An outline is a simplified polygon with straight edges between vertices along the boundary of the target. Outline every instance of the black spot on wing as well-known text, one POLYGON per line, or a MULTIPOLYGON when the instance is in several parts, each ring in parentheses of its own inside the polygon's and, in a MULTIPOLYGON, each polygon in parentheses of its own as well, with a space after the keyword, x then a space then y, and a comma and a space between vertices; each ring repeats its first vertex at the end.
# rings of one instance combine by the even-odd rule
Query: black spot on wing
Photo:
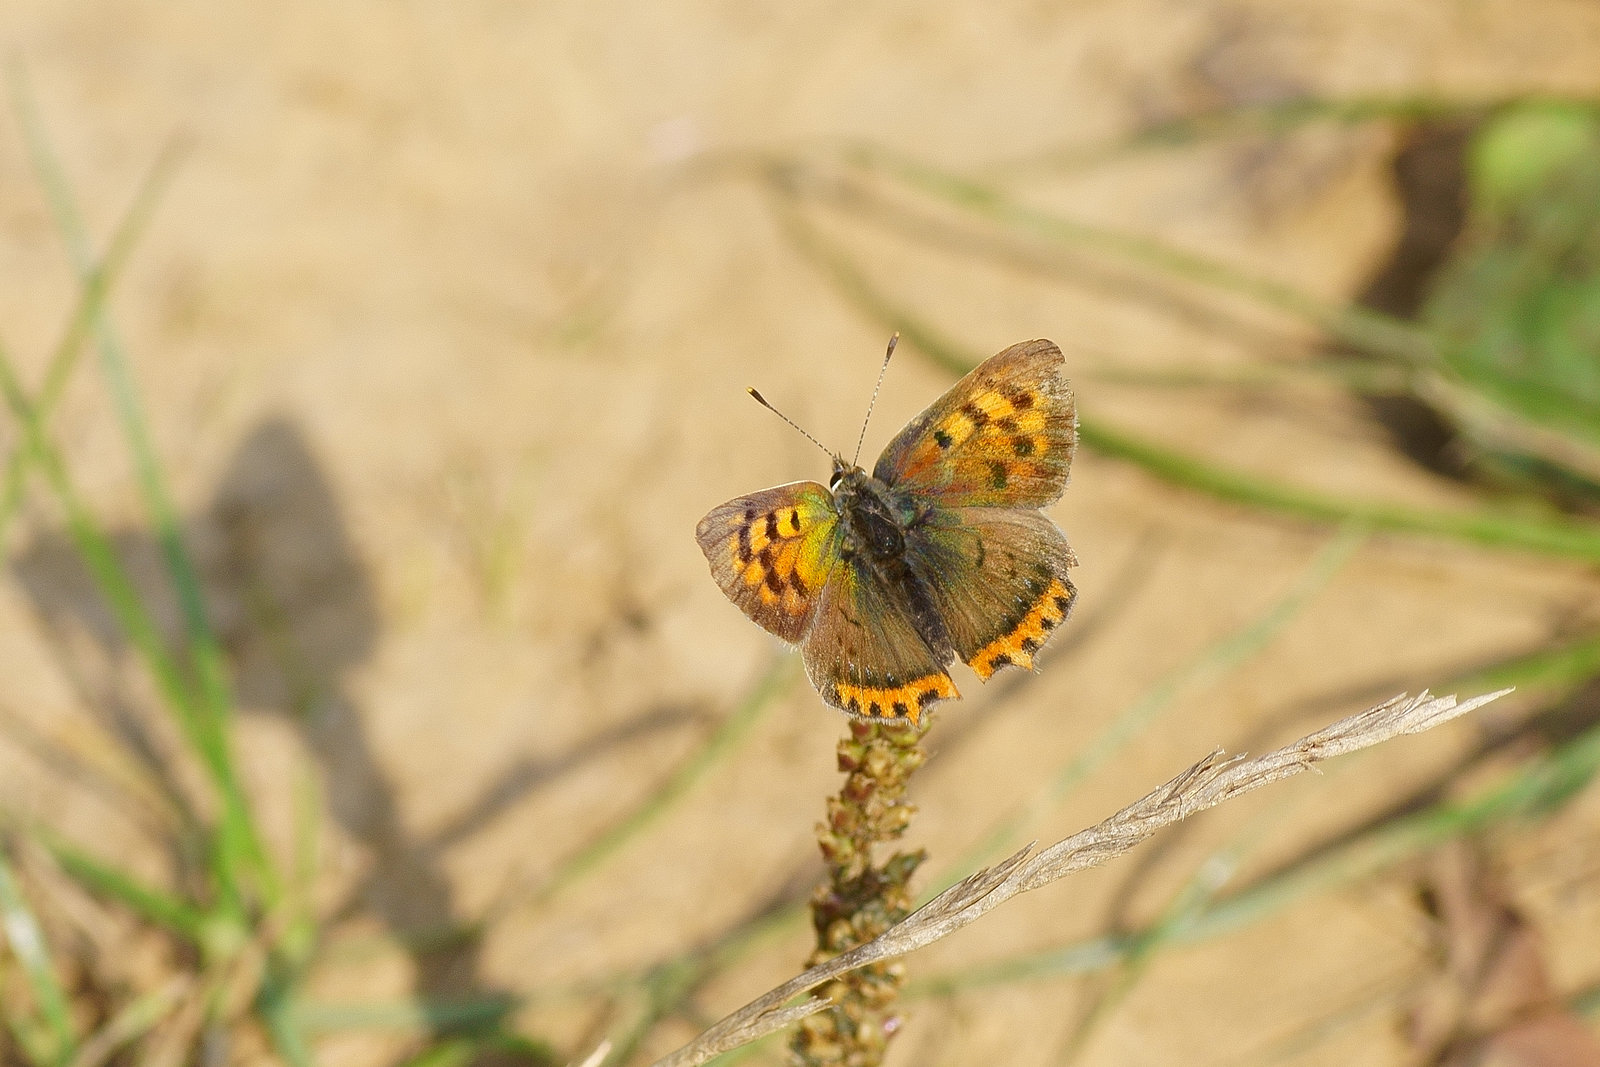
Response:
POLYGON ((991 475, 991 484, 994 489, 1001 490, 1005 489, 1008 481, 1006 463, 999 460, 992 460, 989 464, 991 475))
POLYGON ((768 569, 764 572, 764 582, 771 591, 776 594, 781 595, 785 587, 785 582, 783 577, 774 569, 768 569))

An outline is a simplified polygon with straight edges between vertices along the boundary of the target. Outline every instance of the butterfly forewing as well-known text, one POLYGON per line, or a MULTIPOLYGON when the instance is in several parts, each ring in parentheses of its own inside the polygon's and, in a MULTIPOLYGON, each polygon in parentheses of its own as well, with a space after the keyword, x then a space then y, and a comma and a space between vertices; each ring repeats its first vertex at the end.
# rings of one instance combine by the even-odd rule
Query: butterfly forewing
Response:
POLYGON ((858 558, 840 561, 821 593, 812 625, 802 645, 808 676, 827 704, 859 716, 916 719, 934 701, 960 696, 944 667, 950 653, 938 656, 919 633, 900 592, 885 585, 882 578, 858 558))
POLYGON ((1034 340, 1011 346, 977 366, 897 435, 878 460, 873 475, 889 485, 933 494, 944 507, 1039 508, 1057 499, 1063 492, 1076 443, 1076 420, 1073 396, 1063 375, 1064 361, 1060 348, 1048 340, 1034 340))
POLYGON ((1069 614, 1076 592, 1066 573, 1076 562, 1064 534, 1041 512, 994 508, 968 508, 934 512, 928 522, 913 532, 907 553, 913 569, 929 588, 957 654, 985 681, 997 670, 1008 665, 1031 668, 1035 654, 1069 614))
POLYGON ((795 482, 732 500, 708 513, 697 526, 696 537, 722 590, 749 618, 785 641, 798 642, 808 630, 821 592, 838 562, 839 517, 829 490, 815 482, 795 482))

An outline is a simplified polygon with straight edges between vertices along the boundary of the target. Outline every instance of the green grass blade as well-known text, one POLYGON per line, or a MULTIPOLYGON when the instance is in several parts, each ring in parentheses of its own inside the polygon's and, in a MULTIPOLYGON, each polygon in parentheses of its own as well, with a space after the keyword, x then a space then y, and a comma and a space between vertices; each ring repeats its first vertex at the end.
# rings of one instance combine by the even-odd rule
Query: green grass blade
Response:
POLYGON ((314 897, 314 882, 322 800, 315 778, 304 765, 298 766, 293 791, 293 860, 285 889, 278 906, 282 928, 271 948, 256 997, 255 1008, 268 1033, 279 1057, 290 1067, 312 1067, 314 1059, 295 1015, 301 986, 317 948, 319 928, 314 897))
POLYGON ((1313 521, 1361 521, 1376 531, 1428 535, 1487 546, 1600 563, 1600 527, 1577 521, 1548 520, 1485 509, 1460 513, 1430 511, 1374 501, 1347 500, 1245 474, 1167 448, 1095 420, 1084 420, 1079 427, 1082 443, 1100 453, 1132 462, 1165 481, 1218 498, 1313 521))
POLYGON ((550 1045, 507 1033, 493 1033, 452 1038, 435 1044, 404 1062, 400 1067, 459 1067, 478 1062, 513 1063, 535 1067, 555 1067, 563 1062, 550 1045))
POLYGON ((708 977, 708 959, 689 956, 673 962, 653 967, 635 989, 624 1011, 616 1012, 606 1034, 613 1046, 602 1062, 603 1067, 619 1067, 632 1061, 655 1025, 668 1015, 682 1008, 690 996, 708 977))
POLYGON ((1145 389, 1173 389, 1217 388, 1268 391, 1285 386, 1301 385, 1309 381, 1329 382, 1352 392, 1368 394, 1400 392, 1407 388, 1410 378, 1393 367, 1375 362, 1325 359, 1283 364, 1249 364, 1227 368, 1187 367, 1149 369, 1122 365, 1108 357, 1104 362, 1074 361, 1073 380, 1138 387, 1145 389))
POLYGON ((155 888, 37 825, 28 831, 50 854, 63 871, 91 892, 120 904, 139 917, 168 931, 196 946, 204 946, 208 931, 216 920, 180 896, 155 888))
MULTIPOLYGON (((5 346, 0 345, 0 393, 23 426, 24 442, 66 512, 68 533, 114 617, 153 675, 158 688, 190 746, 203 754, 213 747, 209 719, 199 707, 182 670, 165 647, 164 641, 107 537, 82 502, 58 453, 45 437, 35 409, 23 393, 5 346)), ((239 878, 232 876, 238 869, 238 845, 231 846, 228 834, 207 845, 218 876, 215 881, 228 907, 236 912, 242 907, 239 878)), ((224 813, 239 810, 224 802, 224 813)))
POLYGON ((13 954, 21 966, 44 1031, 48 1032, 50 1050, 47 1063, 64 1064, 76 1051, 77 1037, 68 1011, 66 997, 56 975, 43 929, 29 907, 13 874, 4 849, 0 849, 0 927, 13 954))
MULTIPOLYGON (((161 155, 145 177, 129 209, 118 223, 104 259, 94 267, 81 289, 77 305, 61 338, 53 352, 35 405, 41 425, 47 425, 78 362, 93 322, 148 222, 171 177, 176 153, 166 152, 161 155)), ((10 455, 0 493, 0 544, 4 544, 5 532, 21 502, 31 452, 19 447, 10 455)))
POLYGON ((1446 688, 1457 691, 1484 691, 1512 686, 1525 691, 1533 688, 1572 690, 1600 676, 1600 630, 1552 647, 1541 647, 1530 653, 1461 675, 1449 683, 1446 688))
POLYGON ((58 452, 45 436, 38 414, 24 393, 8 351, 0 343, 0 393, 23 428, 24 446, 32 452, 31 461, 40 467, 66 512, 68 533, 130 642, 150 667, 165 700, 180 713, 180 724, 190 731, 199 729, 193 720, 194 704, 185 677, 165 648, 160 634, 106 537, 78 495, 58 452))
MULTIPOLYGON (((91 302, 93 331, 103 371, 122 427, 134 458, 137 477, 184 620, 188 658, 198 682, 199 713, 191 716, 196 728, 188 737, 217 783, 224 804, 217 841, 215 874, 224 892, 239 898, 249 895, 250 881, 270 906, 279 894, 278 880, 262 846, 235 770, 227 728, 232 706, 223 654, 207 617, 198 576, 182 540, 180 521, 153 445, 126 355, 102 301, 91 302)), ((85 288, 95 281, 95 261, 87 231, 20 69, 12 66, 12 94, 39 181, 47 194, 58 229, 85 288)))
POLYGON ((860 146, 848 155, 852 162, 974 216, 999 229, 1069 249, 1098 254, 1244 298, 1306 320, 1350 347, 1409 366, 1433 367, 1437 362, 1436 345, 1429 332, 1411 324, 1365 308, 1334 305, 1287 285, 1154 239, 1069 219, 1027 206, 996 186, 960 176, 876 147, 860 146))
POLYGON ((508 995, 489 995, 447 1000, 432 998, 408 998, 379 1002, 352 1003, 302 1002, 292 1008, 293 1022, 299 1032, 309 1035, 356 1030, 466 1030, 497 1025, 519 1006, 516 999, 508 995))
POLYGON ((479 1043, 469 1038, 453 1038, 438 1043, 404 1061, 400 1067, 468 1067, 481 1051, 479 1043))
MULTIPOLYGON (((156 454, 127 357, 103 301, 86 301, 102 365, 122 428, 130 446, 142 494, 155 522, 157 535, 178 597, 204 694, 213 714, 223 716, 230 706, 220 652, 205 612, 200 584, 181 537, 178 515, 156 454)), ((48 140, 41 118, 20 70, 13 68, 12 88, 16 106, 38 179, 45 191, 58 229, 81 284, 87 289, 94 281, 98 268, 85 224, 75 204, 68 179, 48 140)))
POLYGON ((737 749, 779 696, 790 688, 796 677, 794 657, 782 656, 764 672, 741 702, 699 749, 630 814, 601 833, 578 852, 560 864, 533 894, 530 903, 542 903, 597 867, 661 818, 711 770, 737 749))
POLYGON ((307 1044, 296 1008, 297 1000, 292 974, 270 965, 256 999, 255 1009, 270 1036, 274 1050, 288 1067, 312 1067, 314 1059, 307 1044))

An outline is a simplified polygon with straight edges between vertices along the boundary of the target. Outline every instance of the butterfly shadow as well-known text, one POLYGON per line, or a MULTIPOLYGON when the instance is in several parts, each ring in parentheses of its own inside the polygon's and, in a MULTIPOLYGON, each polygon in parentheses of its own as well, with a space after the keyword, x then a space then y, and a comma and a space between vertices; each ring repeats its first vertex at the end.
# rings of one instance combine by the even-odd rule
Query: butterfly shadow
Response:
MULTIPOLYGON (((519 798, 639 735, 675 726, 683 717, 666 711, 645 716, 547 760, 517 763, 483 786, 480 796, 441 832, 423 837, 408 831, 398 806, 398 786, 375 753, 365 714, 348 691, 349 676, 373 655, 382 624, 371 577, 348 533, 337 497, 301 431, 288 419, 274 416, 257 426, 238 447, 206 507, 183 522, 182 535, 200 573, 208 615, 228 659, 236 702, 243 714, 281 716, 292 722, 320 778, 322 800, 333 823, 367 855, 368 871, 332 916, 334 922, 361 913, 374 914, 414 958, 414 994, 432 1000, 503 998, 511 1006, 510 995, 488 988, 481 974, 479 939, 415 936, 423 932, 470 929, 443 864, 444 853, 503 815, 519 798)), ((49 636, 63 670, 98 723, 138 762, 183 824, 197 828, 201 819, 185 792, 173 741, 140 705, 123 680, 135 667, 131 649, 65 530, 37 530, 10 563, 15 577, 49 636)), ((156 538, 145 528, 110 530, 111 545, 170 648, 181 648, 182 618, 156 538)), ((196 886, 201 876, 176 834, 162 838, 170 868, 196 886)), ((475 1063, 531 1062, 487 1052, 475 1063)))

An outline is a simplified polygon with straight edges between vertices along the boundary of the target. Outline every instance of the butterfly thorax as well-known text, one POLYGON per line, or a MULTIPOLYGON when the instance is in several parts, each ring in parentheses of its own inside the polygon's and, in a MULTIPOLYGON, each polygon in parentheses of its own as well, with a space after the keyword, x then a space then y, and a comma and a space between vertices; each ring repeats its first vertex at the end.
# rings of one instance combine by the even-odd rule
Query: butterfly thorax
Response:
POLYGON ((836 505, 844 523, 841 551, 848 558, 862 553, 877 564, 887 564, 903 556, 905 549, 905 528, 915 517, 889 486, 857 467, 836 461, 831 485, 836 505))

